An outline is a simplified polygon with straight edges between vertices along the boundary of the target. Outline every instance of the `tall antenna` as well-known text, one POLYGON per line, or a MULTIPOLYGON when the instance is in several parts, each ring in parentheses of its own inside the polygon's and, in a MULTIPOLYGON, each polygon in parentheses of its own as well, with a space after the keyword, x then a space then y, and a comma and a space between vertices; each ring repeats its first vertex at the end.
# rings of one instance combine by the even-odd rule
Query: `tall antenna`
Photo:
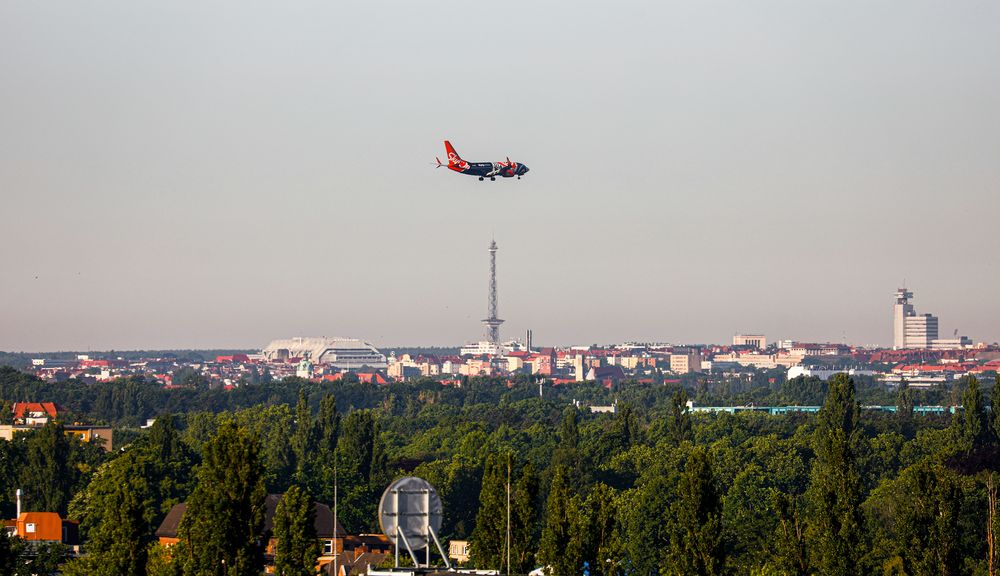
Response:
POLYGON ((497 245, 494 238, 489 246, 490 260, 489 297, 488 308, 488 317, 482 321, 486 328, 486 336, 487 340, 495 345, 499 345, 499 327, 504 321, 497 317, 497 298, 496 265, 496 259, 497 245))

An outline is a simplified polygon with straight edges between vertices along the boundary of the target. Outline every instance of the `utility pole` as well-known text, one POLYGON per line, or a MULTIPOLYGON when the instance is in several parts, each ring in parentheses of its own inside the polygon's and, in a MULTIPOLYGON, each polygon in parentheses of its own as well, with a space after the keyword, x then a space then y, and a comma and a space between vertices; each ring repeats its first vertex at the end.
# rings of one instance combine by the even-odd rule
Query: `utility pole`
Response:
POLYGON ((334 524, 333 530, 334 534, 333 545, 333 554, 334 576, 339 576, 338 557, 339 557, 337 540, 338 536, 342 538, 342 535, 338 533, 338 458, 336 448, 334 448, 334 500, 333 504, 334 524))
POLYGON ((511 567, 511 491, 511 469, 510 454, 508 454, 507 479, 506 487, 507 505, 506 545, 507 574, 510 576, 512 572, 511 567))

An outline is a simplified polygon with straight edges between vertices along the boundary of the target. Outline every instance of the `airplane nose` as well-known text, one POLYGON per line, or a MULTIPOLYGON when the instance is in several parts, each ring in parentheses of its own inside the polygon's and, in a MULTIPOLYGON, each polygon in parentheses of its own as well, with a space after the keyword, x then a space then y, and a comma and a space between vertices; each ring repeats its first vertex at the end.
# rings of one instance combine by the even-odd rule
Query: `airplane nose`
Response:
POLYGON ((529 170, 530 169, 526 166, 522 164, 521 166, 522 172, 520 173, 524 174, 528 172, 529 170))

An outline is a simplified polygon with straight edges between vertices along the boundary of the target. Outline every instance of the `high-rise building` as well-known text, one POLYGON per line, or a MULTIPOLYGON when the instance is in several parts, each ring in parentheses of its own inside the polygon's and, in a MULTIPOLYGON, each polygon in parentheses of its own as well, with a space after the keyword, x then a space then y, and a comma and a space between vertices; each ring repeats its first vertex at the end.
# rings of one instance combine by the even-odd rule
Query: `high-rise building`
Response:
POLYGON ((906 318, 913 316, 915 313, 913 305, 909 303, 909 299, 913 297, 913 293, 903 288, 899 288, 896 293, 893 314, 894 337, 893 346, 894 349, 901 349, 906 348, 906 318))
POLYGON ((931 314, 917 314, 914 307, 909 301, 913 297, 913 293, 904 288, 899 288, 895 295, 895 302, 893 311, 894 349, 920 348, 929 349, 950 349, 961 348, 972 344, 971 340, 963 336, 950 339, 939 339, 939 318, 931 314))

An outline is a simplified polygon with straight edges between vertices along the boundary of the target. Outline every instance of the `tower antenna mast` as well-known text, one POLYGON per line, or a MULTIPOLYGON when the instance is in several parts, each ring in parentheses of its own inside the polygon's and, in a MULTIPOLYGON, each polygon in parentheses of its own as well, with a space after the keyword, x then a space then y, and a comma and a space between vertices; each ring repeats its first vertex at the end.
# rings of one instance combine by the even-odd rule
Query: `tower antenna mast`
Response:
POLYGON ((496 274, 496 259, 497 245, 494 238, 489 247, 490 261, 488 307, 488 317, 482 321, 486 328, 486 339, 495 346, 499 346, 499 327, 504 321, 498 318, 498 304, 496 274))

